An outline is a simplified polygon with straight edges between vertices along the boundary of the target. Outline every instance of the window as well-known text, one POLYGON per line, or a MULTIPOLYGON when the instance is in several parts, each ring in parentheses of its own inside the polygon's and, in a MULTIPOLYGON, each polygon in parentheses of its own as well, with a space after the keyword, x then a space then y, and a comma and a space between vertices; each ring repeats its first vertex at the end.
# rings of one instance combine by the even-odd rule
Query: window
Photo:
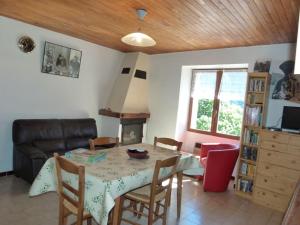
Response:
POLYGON ((240 137, 242 123, 244 104, 244 100, 247 78, 247 69, 225 69, 223 70, 193 70, 193 74, 192 83, 190 105, 189 130, 198 132, 227 137, 236 138, 240 137))

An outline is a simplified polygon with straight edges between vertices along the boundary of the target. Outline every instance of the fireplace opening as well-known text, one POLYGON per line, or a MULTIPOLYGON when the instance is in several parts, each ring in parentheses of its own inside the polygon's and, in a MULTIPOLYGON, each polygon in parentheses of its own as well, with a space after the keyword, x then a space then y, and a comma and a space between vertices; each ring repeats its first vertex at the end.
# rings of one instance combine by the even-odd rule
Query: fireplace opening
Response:
POLYGON ((143 135, 143 126, 145 122, 146 124, 146 119, 121 119, 122 130, 121 141, 122 145, 128 145, 142 143, 143 135))

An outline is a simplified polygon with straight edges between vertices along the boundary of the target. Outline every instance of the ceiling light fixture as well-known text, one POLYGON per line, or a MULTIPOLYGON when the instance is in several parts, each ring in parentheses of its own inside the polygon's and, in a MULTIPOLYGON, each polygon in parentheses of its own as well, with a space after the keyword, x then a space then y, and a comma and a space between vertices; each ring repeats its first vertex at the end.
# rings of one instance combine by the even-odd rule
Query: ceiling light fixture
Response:
MULTIPOLYGON (((132 33, 128 34, 121 38, 121 41, 126 44, 134 46, 143 47, 148 47, 156 45, 156 41, 151 37, 144 33, 142 33, 140 27, 137 32, 132 33)), ((145 16, 147 15, 147 11, 144 9, 137 9, 136 12, 139 19, 139 20, 143 21, 145 16)))

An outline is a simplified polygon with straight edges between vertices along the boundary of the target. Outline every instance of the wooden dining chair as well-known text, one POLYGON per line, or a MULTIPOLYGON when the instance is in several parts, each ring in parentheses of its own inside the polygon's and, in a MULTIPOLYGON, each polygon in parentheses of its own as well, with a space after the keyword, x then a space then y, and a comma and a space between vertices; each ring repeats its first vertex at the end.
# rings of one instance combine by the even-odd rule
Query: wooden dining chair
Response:
MULTIPOLYGON (((159 137, 154 137, 154 150, 157 146, 157 144, 161 144, 170 146, 175 147, 177 151, 181 151, 181 148, 183 143, 170 138, 166 138, 162 137, 158 138, 159 137)), ((181 212, 181 205, 182 187, 182 173, 177 173, 177 184, 178 182, 177 191, 177 216, 179 219, 181 212)), ((171 199, 169 199, 168 206, 170 206, 171 202, 170 203, 171 199)))
POLYGON ((148 217, 148 225, 152 225, 156 221, 159 219, 162 219, 164 225, 166 225, 167 211, 169 199, 171 198, 171 194, 173 177, 176 171, 177 166, 180 158, 180 155, 164 160, 157 160, 155 166, 152 183, 143 187, 132 191, 128 193, 121 197, 121 201, 122 209, 119 224, 122 220, 132 225, 136 225, 137 223, 128 219, 122 218, 123 211, 131 211, 136 215, 141 216, 148 217), (169 167, 170 172, 166 176, 162 178, 160 176, 161 170, 169 167), (130 200, 130 204, 124 207, 124 199, 130 200), (135 209, 137 204, 141 204, 140 210, 135 209), (148 210, 148 214, 143 213, 145 208, 148 210), (161 214, 159 214, 161 207, 163 209, 161 214), (132 204, 133 201, 135 204, 132 204))
POLYGON ((72 214, 76 216, 76 220, 75 225, 82 225, 84 220, 87 220, 87 225, 92 225, 92 215, 84 210, 84 202, 85 180, 85 166, 78 166, 75 164, 60 156, 56 153, 54 153, 55 162, 57 175, 57 179, 59 200, 59 225, 66 225, 68 216, 72 214), (72 174, 78 176, 78 189, 76 189, 69 184, 63 180, 62 171, 64 171, 72 174))
POLYGON ((117 136, 116 138, 110 137, 97 137, 99 138, 91 139, 89 140, 90 150, 96 150, 98 146, 99 150, 100 149, 116 147, 120 146, 119 145, 119 139, 117 136))
POLYGON ((180 151, 182 146, 182 142, 179 142, 173 139, 169 138, 165 138, 161 137, 162 138, 154 137, 154 148, 156 148, 158 143, 165 145, 170 145, 168 146, 176 147, 176 150, 179 151, 180 151))

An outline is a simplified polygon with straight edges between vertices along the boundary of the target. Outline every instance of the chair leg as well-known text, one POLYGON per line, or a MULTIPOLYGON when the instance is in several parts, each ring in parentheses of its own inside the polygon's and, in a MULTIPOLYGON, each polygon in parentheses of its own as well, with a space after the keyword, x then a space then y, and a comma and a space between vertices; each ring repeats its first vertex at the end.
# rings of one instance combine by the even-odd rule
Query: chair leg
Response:
POLYGON ((170 203, 171 195, 171 189, 168 193, 167 191, 167 196, 166 196, 163 208, 163 219, 162 217, 163 223, 161 224, 166 225, 167 219, 167 213, 169 205, 168 204, 170 203))
POLYGON ((178 172, 177 175, 177 218, 180 218, 181 211, 181 207, 182 193, 182 184, 183 174, 182 172, 178 172))
POLYGON ((163 211, 163 223, 161 224, 166 225, 167 223, 166 224, 167 219, 167 207, 168 209, 167 205, 165 205, 163 211))
POLYGON ((59 225, 66 225, 67 223, 67 218, 65 208, 62 202, 60 202, 59 207, 59 225))
POLYGON ((155 215, 158 215, 159 214, 160 204, 159 206, 160 202, 159 200, 156 204, 155 213, 155 215))
POLYGON ((153 225, 153 204, 150 204, 149 207, 148 223, 148 225, 153 225))
POLYGON ((145 205, 142 203, 141 203, 139 212, 140 212, 138 215, 138 219, 140 219, 144 210, 145 205))
POLYGON ((124 198, 122 195, 120 198, 120 205, 119 218, 118 225, 122 224, 121 223, 122 218, 123 214, 123 210, 124 198))
MULTIPOLYGON (((131 207, 135 210, 137 210, 137 203, 131 200, 130 201, 129 208, 131 208, 131 207)), ((137 213, 135 212, 132 213, 134 214, 132 215, 137 216, 137 213)))
MULTIPOLYGON (((135 202, 133 202, 133 208, 136 212, 137 210, 137 203, 135 202)), ((138 215, 135 211, 134 214, 134 216, 137 216, 138 215)))
POLYGON ((76 225, 83 225, 83 220, 82 216, 78 216, 77 214, 77 220, 76 225))
POLYGON ((87 221, 87 225, 92 225, 92 218, 88 218, 87 221))

